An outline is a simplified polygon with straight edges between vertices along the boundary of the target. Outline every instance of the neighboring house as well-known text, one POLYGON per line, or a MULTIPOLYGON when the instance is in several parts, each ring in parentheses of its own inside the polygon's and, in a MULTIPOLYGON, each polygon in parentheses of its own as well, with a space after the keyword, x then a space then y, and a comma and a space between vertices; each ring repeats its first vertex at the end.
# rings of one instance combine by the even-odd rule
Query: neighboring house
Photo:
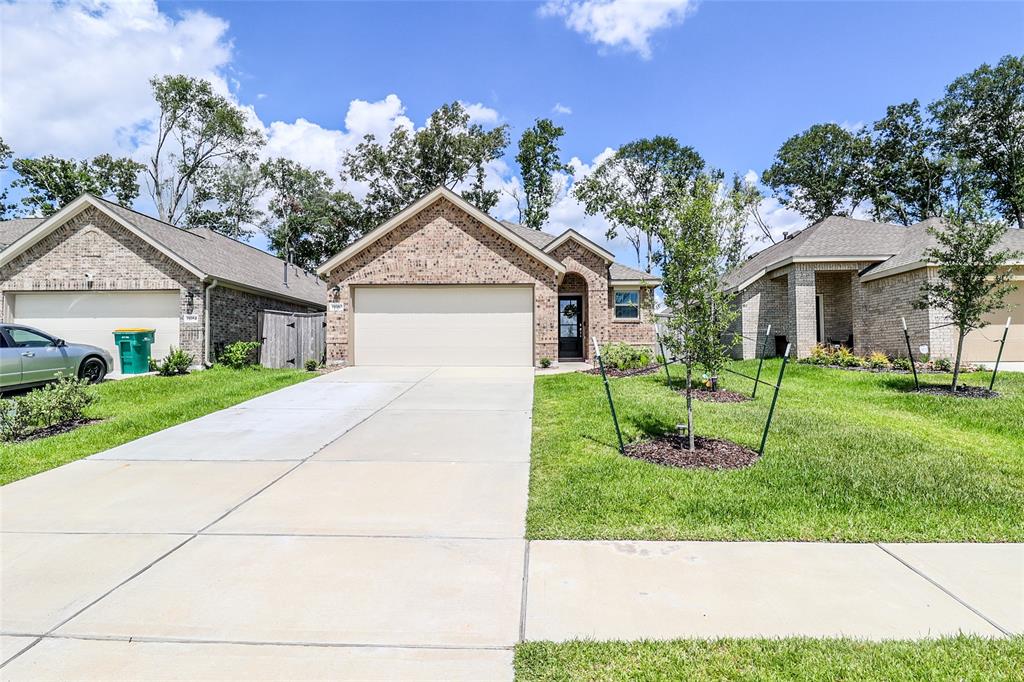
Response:
POLYGON ((269 309, 303 312, 324 310, 327 290, 319 277, 288 265, 286 283, 284 262, 268 253, 206 229, 182 229, 90 195, 83 195, 47 219, 22 219, 0 222, 0 321, 24 323, 70 341, 98 345, 118 357, 111 332, 120 327, 156 329, 153 357, 159 359, 174 345, 193 355, 196 364, 212 361, 221 347, 235 341, 257 339, 257 311, 269 309))
MULTIPOLYGON (((936 244, 926 228, 942 224, 935 218, 908 227, 840 217, 829 217, 763 250, 724 276, 723 287, 734 294, 740 314, 733 331, 743 334, 734 351, 735 357, 752 358, 760 355, 766 327, 770 324, 772 338, 768 346, 768 354, 779 354, 790 341, 797 357, 807 357, 816 343, 844 344, 860 355, 874 351, 907 356, 901 318, 906 318, 915 354, 926 344, 932 357, 954 357, 957 333, 944 312, 934 308, 914 309, 923 283, 937 274, 936 264, 926 262, 925 251, 936 244)), ((1008 316, 1014 318, 1002 360, 1009 362, 1024 362, 1024 269, 1016 268, 1014 278, 1016 286, 1002 309, 986 316, 991 326, 970 333, 965 340, 965 360, 982 363, 994 361, 1003 327, 1008 316)), ((1009 229, 999 247, 1024 251, 1024 230, 1009 229)))
POLYGON ((614 262, 614 255, 571 229, 558 236, 495 220, 446 188, 437 188, 321 265, 317 272, 326 277, 329 290, 327 342, 329 362, 366 365, 535 365, 543 358, 569 360, 591 358, 590 338, 595 337, 602 343, 619 341, 653 348, 655 336, 648 309, 653 289, 661 280, 614 262))

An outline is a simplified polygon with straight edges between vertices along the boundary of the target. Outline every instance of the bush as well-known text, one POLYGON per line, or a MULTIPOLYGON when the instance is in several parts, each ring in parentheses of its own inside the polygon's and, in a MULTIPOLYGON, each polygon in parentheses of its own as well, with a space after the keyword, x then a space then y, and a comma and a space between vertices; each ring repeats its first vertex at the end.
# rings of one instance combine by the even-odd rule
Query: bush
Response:
POLYGON ((947 358, 938 358, 932 361, 933 369, 940 372, 952 372, 952 365, 951 361, 947 358))
POLYGON ((890 360, 886 354, 877 351, 871 353, 867 359, 867 365, 873 369, 888 369, 891 365, 890 360))
POLYGON ((605 345, 601 350, 602 357, 606 365, 621 370, 641 369, 651 364, 651 354, 649 350, 617 342, 605 345))
POLYGON ((541 357, 539 363, 542 368, 548 368, 551 366, 552 362, 551 358, 547 357, 541 357))
POLYGON ((318 370, 319 364, 316 360, 312 359, 307 359, 304 364, 305 370, 310 372, 318 370))
POLYGON ((831 347, 817 343, 812 349, 810 354, 805 361, 810 364, 821 365, 828 365, 835 364, 834 360, 835 352, 831 347))
POLYGON ((891 364, 892 368, 895 369, 909 371, 913 368, 909 359, 904 357, 896 357, 892 359, 891 364))
POLYGON ((192 355, 179 348, 171 347, 170 352, 161 362, 156 365, 156 370, 160 376, 170 376, 187 374, 189 369, 192 365, 193 359, 192 355))
POLYGON ((0 440, 11 441, 23 438, 38 429, 76 422, 84 418, 84 409, 95 400, 96 395, 87 389, 88 382, 71 377, 62 377, 57 381, 23 395, 12 398, 0 400, 0 440))
POLYGON ((238 341, 226 346, 221 353, 218 359, 219 362, 233 369, 240 369, 256 365, 258 361, 258 353, 261 343, 253 341, 238 341))
POLYGON ((845 347, 839 347, 833 355, 833 362, 841 367, 859 367, 863 366, 864 362, 861 358, 857 356, 849 349, 845 347))

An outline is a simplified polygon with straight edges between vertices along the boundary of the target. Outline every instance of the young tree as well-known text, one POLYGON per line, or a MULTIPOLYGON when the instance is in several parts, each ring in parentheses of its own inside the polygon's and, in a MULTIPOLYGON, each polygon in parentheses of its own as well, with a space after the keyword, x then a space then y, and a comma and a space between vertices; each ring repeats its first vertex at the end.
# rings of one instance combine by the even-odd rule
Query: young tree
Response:
POLYGON ((923 117, 919 103, 916 99, 910 102, 888 107, 885 116, 873 125, 874 135, 868 172, 868 194, 873 206, 873 217, 877 220, 909 225, 942 214, 943 190, 949 171, 949 161, 939 150, 939 133, 932 123, 923 117))
POLYGON ((668 313, 666 342, 670 351, 686 364, 687 430, 690 450, 694 450, 694 436, 692 402, 692 370, 694 365, 701 365, 712 377, 721 372, 729 346, 722 340, 736 314, 731 304, 731 297, 720 288, 718 265, 722 257, 721 249, 720 220, 717 213, 718 178, 704 173, 696 179, 692 192, 673 207, 672 218, 660 230, 664 251, 661 259, 662 273, 662 288, 668 313))
POLYGON ((1004 267, 1008 262, 1022 256, 1020 252, 996 248, 1007 228, 1003 222, 987 219, 980 207, 981 203, 977 196, 969 199, 959 211, 950 210, 945 217, 946 224, 942 229, 928 228, 938 245, 926 250, 926 258, 938 265, 937 278, 928 280, 922 287, 921 294, 915 306, 919 308, 935 307, 947 312, 958 331, 952 390, 957 391, 964 338, 970 331, 985 326, 984 315, 1000 308, 1005 297, 1013 288, 1010 269, 1004 267))
POLYGON ((636 251, 638 263, 650 273, 657 257, 657 242, 662 228, 669 222, 677 208, 680 198, 688 195, 696 179, 704 171, 705 161, 692 147, 681 145, 674 137, 659 136, 627 143, 620 148, 589 175, 574 185, 573 194, 583 204, 587 215, 602 214, 610 225, 606 238, 614 239, 621 231, 636 251), (646 245, 645 258, 641 262, 641 247, 646 245))
POLYGON ((228 170, 235 164, 251 164, 264 141, 261 130, 249 127, 245 111, 214 91, 209 81, 183 75, 169 75, 151 80, 155 100, 160 107, 154 151, 146 167, 147 184, 161 220, 177 225, 190 217, 207 214, 191 206, 195 202, 201 204, 216 198, 215 186, 222 166, 228 170))
POLYGON ((34 159, 28 158, 14 159, 13 168, 20 176, 11 185, 25 188, 26 195, 21 201, 31 212, 49 216, 82 194, 87 192, 94 195, 112 199, 123 205, 130 206, 139 195, 138 175, 143 169, 142 165, 128 158, 115 158, 106 153, 89 160, 64 159, 49 155, 34 159))
POLYGON ((774 164, 762 174, 762 181, 771 189, 782 204, 795 210, 814 223, 831 215, 850 215, 865 198, 865 160, 870 150, 870 141, 865 134, 855 134, 834 123, 816 125, 784 142, 777 152, 774 164))
MULTIPOLYGON (((0 193, 0 220, 5 220, 17 217, 17 205, 13 203, 8 203, 9 186, 4 186, 0 193)), ((0 137, 0 176, 10 167, 10 161, 13 155, 11 148, 0 137)))
POLYGON ((310 169, 290 160, 279 158, 262 163, 260 172, 263 182, 271 194, 267 215, 261 226, 268 237, 272 248, 279 257, 286 259, 307 270, 311 270, 332 255, 342 250, 358 234, 359 204, 349 193, 334 190, 333 180, 323 171, 310 169))
POLYGON ((943 148, 954 156, 975 161, 983 174, 984 186, 992 195, 1002 215, 1019 228, 1024 228, 1024 57, 1007 55, 994 67, 984 64, 974 71, 954 80, 947 88, 945 96, 930 107, 939 123, 943 148))
POLYGON ((453 190, 469 180, 471 184, 461 192, 465 198, 483 211, 489 211, 498 202, 498 190, 485 190, 485 164, 500 157, 508 144, 507 125, 500 125, 488 130, 477 124, 471 124, 469 114, 461 103, 456 101, 442 106, 432 113, 425 127, 413 132, 404 127, 395 128, 386 144, 380 144, 373 135, 367 135, 359 145, 341 159, 345 178, 368 184, 369 189, 363 205, 363 225, 368 228, 385 221, 417 198, 440 186, 453 190))
POLYGON ((525 198, 525 207, 519 203, 519 197, 515 196, 520 212, 520 222, 533 229, 539 230, 547 220, 551 208, 562 189, 555 181, 555 173, 572 174, 571 166, 560 162, 558 141, 565 133, 564 128, 556 125, 549 119, 545 118, 536 120, 534 125, 524 131, 519 141, 519 148, 516 159, 520 167, 525 198))

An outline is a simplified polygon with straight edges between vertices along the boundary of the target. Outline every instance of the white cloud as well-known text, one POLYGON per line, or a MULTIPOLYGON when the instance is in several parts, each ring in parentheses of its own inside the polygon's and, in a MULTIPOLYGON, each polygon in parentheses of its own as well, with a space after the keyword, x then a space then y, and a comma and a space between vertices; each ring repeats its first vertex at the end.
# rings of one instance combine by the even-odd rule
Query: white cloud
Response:
POLYGON ((462 102, 469 116, 470 123, 492 124, 497 122, 499 118, 498 112, 492 108, 487 107, 480 103, 468 103, 462 102))
POLYGON ((549 0, 540 9, 541 16, 555 16, 563 18, 567 27, 586 36, 589 40, 603 47, 621 48, 635 52, 645 59, 651 58, 650 38, 654 32, 683 22, 696 6, 695 0, 549 0))
POLYGON ((573 113, 571 107, 567 106, 560 103, 556 103, 552 109, 552 113, 563 115, 570 115, 573 113))
POLYGON ((93 2, 74 0, 63 3, 20 2, 0 5, 0 21, 3 25, 3 58, 0 67, 0 133, 17 155, 59 154, 69 156, 88 156, 103 152, 132 153, 157 113, 148 79, 159 74, 182 73, 210 79, 221 92, 229 91, 223 72, 232 57, 232 46, 226 35, 228 23, 201 11, 187 11, 174 18, 160 12, 153 0, 126 2, 93 2))

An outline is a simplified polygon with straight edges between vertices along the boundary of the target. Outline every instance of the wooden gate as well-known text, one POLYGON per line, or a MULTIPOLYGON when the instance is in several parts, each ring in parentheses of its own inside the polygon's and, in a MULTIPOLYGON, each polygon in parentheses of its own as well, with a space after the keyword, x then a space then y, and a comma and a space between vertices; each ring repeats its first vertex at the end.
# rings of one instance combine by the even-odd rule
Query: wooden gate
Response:
POLYGON ((265 310, 258 313, 258 334, 261 342, 260 353, 260 363, 264 366, 272 368, 286 368, 303 369, 307 360, 314 360, 318 365, 324 362, 326 349, 326 314, 322 312, 318 313, 298 313, 270 310, 265 310))

